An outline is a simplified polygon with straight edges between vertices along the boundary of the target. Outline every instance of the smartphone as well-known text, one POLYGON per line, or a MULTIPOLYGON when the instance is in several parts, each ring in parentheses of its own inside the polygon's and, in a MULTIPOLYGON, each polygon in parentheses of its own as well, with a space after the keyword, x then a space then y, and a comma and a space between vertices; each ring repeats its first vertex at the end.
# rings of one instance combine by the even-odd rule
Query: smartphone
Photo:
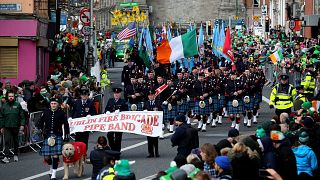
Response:
POLYGON ((266 177, 271 176, 267 170, 265 169, 259 169, 259 177, 263 177, 262 178, 266 177))

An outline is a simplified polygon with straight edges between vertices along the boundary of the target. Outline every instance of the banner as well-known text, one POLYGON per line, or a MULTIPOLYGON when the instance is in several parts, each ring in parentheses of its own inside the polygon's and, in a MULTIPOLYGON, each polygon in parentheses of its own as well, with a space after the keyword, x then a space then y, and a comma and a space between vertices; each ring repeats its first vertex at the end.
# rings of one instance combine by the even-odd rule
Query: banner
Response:
POLYGON ((132 133, 140 135, 156 137, 161 135, 162 131, 163 115, 163 111, 126 111, 122 112, 116 112, 78 118, 68 120, 70 128, 70 133, 90 131, 111 132, 121 132, 132 133))

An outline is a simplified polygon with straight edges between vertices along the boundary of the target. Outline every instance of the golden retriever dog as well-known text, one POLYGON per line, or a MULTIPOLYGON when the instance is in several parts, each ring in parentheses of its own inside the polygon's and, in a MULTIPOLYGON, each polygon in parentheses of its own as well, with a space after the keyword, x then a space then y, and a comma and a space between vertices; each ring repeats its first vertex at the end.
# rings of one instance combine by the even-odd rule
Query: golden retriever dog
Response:
POLYGON ((62 150, 64 169, 64 175, 63 180, 67 180, 69 175, 69 171, 68 170, 70 164, 74 165, 74 174, 75 174, 79 177, 81 177, 84 173, 84 163, 86 156, 86 144, 85 144, 81 142, 74 142, 72 143, 68 143, 64 145, 62 150))

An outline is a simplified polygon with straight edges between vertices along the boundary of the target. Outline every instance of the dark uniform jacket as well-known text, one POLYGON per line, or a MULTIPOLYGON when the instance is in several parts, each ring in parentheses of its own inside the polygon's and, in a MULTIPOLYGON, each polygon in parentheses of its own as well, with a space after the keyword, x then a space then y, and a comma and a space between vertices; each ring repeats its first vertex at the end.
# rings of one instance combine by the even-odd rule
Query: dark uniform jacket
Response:
POLYGON ((55 111, 53 111, 50 109, 48 109, 44 110, 43 114, 38 124, 37 125, 38 128, 42 130, 45 137, 46 139, 48 135, 53 134, 57 136, 63 136, 62 125, 64 125, 64 128, 65 134, 69 134, 69 125, 67 120, 67 116, 65 112, 59 108, 55 111))
POLYGON ((73 106, 73 108, 71 116, 73 118, 86 117, 88 115, 92 115, 90 116, 96 115, 96 110, 94 106, 94 102, 92 100, 88 99, 87 99, 85 103, 83 104, 81 99, 77 99, 74 103, 73 106))
POLYGON ((133 65, 130 67, 127 65, 123 67, 121 78, 121 82, 124 82, 124 85, 126 85, 130 84, 130 74, 134 74, 135 72, 135 65, 133 65))
POLYGON ((232 79, 228 80, 227 79, 226 94, 227 94, 229 99, 227 100, 231 100, 236 99, 238 100, 242 98, 244 93, 239 94, 236 96, 235 97, 234 92, 241 90, 244 90, 244 84, 240 79, 230 80, 232 79))
POLYGON ((194 97, 198 100, 200 100, 200 96, 203 96, 203 94, 208 93, 209 93, 209 89, 207 88, 209 88, 207 82, 205 80, 201 82, 198 80, 197 80, 194 85, 193 93, 194 97))
POLYGON ((161 102, 157 100, 154 100, 154 101, 152 104, 150 100, 144 102, 143 110, 153 111, 157 110, 155 111, 160 111, 162 110, 161 106, 161 102))
POLYGON ((128 107, 124 99, 120 99, 116 102, 114 98, 110 98, 108 101, 107 106, 106 104, 105 112, 110 111, 108 112, 113 112, 117 110, 122 111, 128 111, 128 107))

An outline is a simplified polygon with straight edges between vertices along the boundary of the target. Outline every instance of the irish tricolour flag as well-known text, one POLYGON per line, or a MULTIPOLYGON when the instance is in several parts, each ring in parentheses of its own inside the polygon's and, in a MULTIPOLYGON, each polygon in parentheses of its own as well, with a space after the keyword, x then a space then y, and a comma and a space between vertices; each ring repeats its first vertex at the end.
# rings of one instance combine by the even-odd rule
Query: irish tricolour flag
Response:
POLYGON ((196 38, 196 29, 193 30, 188 32, 182 35, 174 38, 169 42, 166 40, 163 41, 159 47, 158 45, 157 52, 157 61, 161 63, 161 64, 165 64, 172 63, 182 58, 188 58, 198 54, 198 50, 196 38))
POLYGON ((278 62, 279 62, 285 58, 283 56, 281 50, 278 50, 269 56, 273 64, 277 63, 278 62))

